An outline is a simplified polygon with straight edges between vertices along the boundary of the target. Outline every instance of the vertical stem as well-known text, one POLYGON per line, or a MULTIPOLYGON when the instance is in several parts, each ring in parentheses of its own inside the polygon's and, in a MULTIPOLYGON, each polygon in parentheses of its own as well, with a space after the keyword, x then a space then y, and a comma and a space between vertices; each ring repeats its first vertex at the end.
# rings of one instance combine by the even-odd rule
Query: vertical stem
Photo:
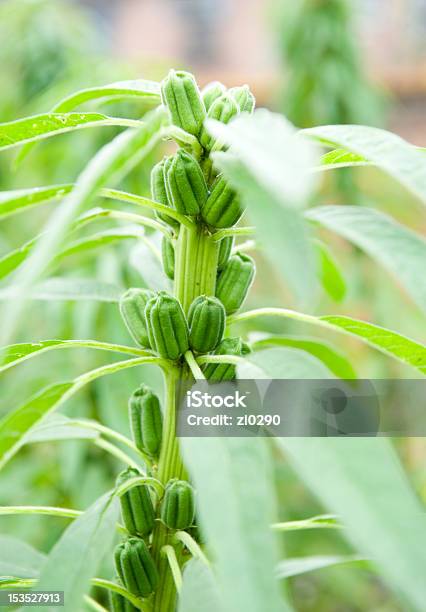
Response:
MULTIPOLYGON (((181 225, 175 253, 175 295, 181 303, 186 314, 193 299, 201 295, 214 295, 216 283, 219 243, 214 241, 204 227, 196 226, 189 228, 181 225)), ((186 364, 182 363, 180 367, 167 374, 165 379, 166 391, 164 430, 157 477, 165 486, 171 478, 187 479, 187 477, 179 449, 179 445, 176 436, 176 389, 178 379, 191 378, 191 372, 186 364)), ((161 581, 154 598, 154 612, 173 612, 176 598, 176 590, 172 574, 167 561, 161 553, 161 549, 165 546, 172 543, 172 536, 161 522, 157 522, 153 536, 152 552, 160 573, 161 581)))

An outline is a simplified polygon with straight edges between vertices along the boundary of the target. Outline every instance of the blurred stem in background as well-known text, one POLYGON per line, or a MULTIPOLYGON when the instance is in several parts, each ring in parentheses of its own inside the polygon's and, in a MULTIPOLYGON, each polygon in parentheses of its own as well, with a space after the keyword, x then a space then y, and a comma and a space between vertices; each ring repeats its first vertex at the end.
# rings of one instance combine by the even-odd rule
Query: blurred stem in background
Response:
MULTIPOLYGON (((279 47, 285 71, 285 83, 280 96, 280 105, 285 115, 300 128, 331 124, 362 124, 380 126, 383 120, 384 97, 370 81, 364 70, 357 38, 354 10, 354 5, 346 0, 294 0, 290 2, 277 2, 279 47)), ((351 170, 336 172, 336 187, 341 196, 349 203, 355 203, 357 189, 351 170)))

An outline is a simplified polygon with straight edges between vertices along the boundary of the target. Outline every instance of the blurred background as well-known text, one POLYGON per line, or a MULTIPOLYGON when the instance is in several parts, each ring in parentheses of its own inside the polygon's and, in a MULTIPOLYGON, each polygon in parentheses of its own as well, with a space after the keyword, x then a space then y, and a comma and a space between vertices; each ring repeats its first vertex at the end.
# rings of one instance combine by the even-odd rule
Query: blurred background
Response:
MULTIPOLYGON (((426 0, 108 0, 0 0, 0 122, 48 110, 61 98, 78 89, 133 78, 162 79, 171 67, 193 70, 201 86, 216 79, 228 86, 249 83, 260 105, 283 113, 298 127, 332 123, 363 123, 391 129, 413 143, 426 147, 426 0)), ((34 504, 59 505, 82 509, 110 486, 121 465, 84 440, 26 447, 0 475, 0 505, 34 504)), ((423 318, 389 276, 349 244, 324 232, 332 252, 337 257, 348 287, 344 301, 336 302, 325 293, 312 308, 313 312, 351 314, 426 341, 423 318)), ((109 128, 50 138, 17 165, 15 153, 0 156, 0 190, 73 181, 92 155, 117 132, 109 128)), ((402 609, 374 576, 357 567, 322 570, 290 581, 297 610, 308 611, 396 611, 402 609)), ((20 342, 52 338, 89 338, 125 343, 130 341, 119 317, 116 305, 87 302, 33 302, 29 319, 20 331, 20 342)), ((388 212, 421 234, 426 228, 426 218, 418 203, 375 169, 340 171, 328 177, 317 199, 323 204, 367 204, 388 212)), ((102 355, 68 351, 43 356, 1 377, 0 416, 41 388, 105 363, 102 355)), ((161 392, 161 380, 155 369, 127 372, 98 381, 65 406, 64 413, 92 418, 127 434, 126 399, 142 379, 161 392)), ((107 280, 123 287, 142 285, 147 281, 141 263, 147 255, 140 245, 119 244, 84 258, 76 256, 61 264, 60 273, 107 280)), ((304 518, 322 511, 282 460, 277 463, 280 520, 304 518)), ((46 552, 64 528, 64 520, 40 517, 1 517, 0 532, 16 534, 46 552)), ((375 377, 412 376, 412 371, 393 363, 356 342, 338 339, 338 344, 352 361, 359 375, 375 377)), ((33 237, 49 215, 49 206, 0 223, 0 257, 33 237)), ((342 553, 349 548, 338 535, 302 532, 286 536, 286 555, 342 553)), ((294 305, 289 294, 258 255, 259 272, 250 305, 294 305)), ((397 441, 397 447, 418 494, 426 501, 426 447, 423 440, 397 441)), ((125 188, 141 194, 149 193, 149 169, 163 152, 158 151, 127 178, 125 188)), ((103 106, 105 114, 137 117, 146 110, 136 102, 103 106)), ((297 324, 265 325, 265 332, 310 333, 297 324)))

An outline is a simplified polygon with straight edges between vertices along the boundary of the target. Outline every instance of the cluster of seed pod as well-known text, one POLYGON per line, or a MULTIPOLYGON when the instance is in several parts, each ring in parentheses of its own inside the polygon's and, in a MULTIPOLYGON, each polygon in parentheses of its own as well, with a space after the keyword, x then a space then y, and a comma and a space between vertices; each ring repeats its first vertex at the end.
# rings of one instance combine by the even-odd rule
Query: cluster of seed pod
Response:
MULTIPOLYGON (((126 537, 115 549, 114 560, 118 584, 122 585, 133 595, 140 598, 149 598, 155 591, 159 582, 159 574, 152 550, 152 535, 157 521, 161 521, 164 526, 171 530, 194 530, 195 512, 195 499, 193 487, 186 481, 173 479, 168 482, 162 499, 158 501, 148 484, 134 479, 142 478, 142 474, 135 468, 129 467, 117 476, 116 487, 123 487, 127 482, 131 487, 120 496, 122 522, 127 532, 126 537)), ((154 464, 158 459, 161 448, 163 423, 160 401, 150 388, 143 384, 129 398, 129 418, 133 441, 138 449, 151 457, 154 464)), ((128 611, 135 609, 131 603, 119 594, 114 593, 110 599, 113 612, 128 611)))
MULTIPOLYGON (((243 355, 247 353, 248 347, 238 338, 224 338, 226 315, 235 312, 241 305, 252 281, 254 273, 254 264, 252 259, 245 255, 237 253, 229 259, 219 276, 217 287, 217 297, 203 295, 196 298, 191 305, 186 317, 178 300, 167 292, 161 291, 155 294, 147 289, 130 289, 120 299, 120 313, 131 335, 140 346, 153 351, 162 358, 177 362, 189 349, 198 355, 207 353, 220 354, 243 355)), ((217 375, 223 368, 205 366, 205 376, 210 380, 224 380, 217 375)), ((235 366, 230 366, 226 370, 228 374, 225 379, 234 378, 235 366)))

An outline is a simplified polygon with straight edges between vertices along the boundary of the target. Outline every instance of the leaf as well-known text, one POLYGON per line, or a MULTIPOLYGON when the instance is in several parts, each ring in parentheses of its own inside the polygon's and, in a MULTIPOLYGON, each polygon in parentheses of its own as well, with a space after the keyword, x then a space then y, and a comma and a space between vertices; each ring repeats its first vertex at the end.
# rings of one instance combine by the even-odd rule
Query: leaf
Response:
MULTIPOLYGON (((53 212, 36 246, 17 274, 15 284, 20 290, 23 297, 45 272, 49 262, 60 249, 69 226, 88 204, 93 196, 109 181, 117 181, 133 168, 143 157, 149 153, 157 141, 163 136, 163 126, 169 121, 163 108, 146 115, 146 122, 137 130, 129 130, 121 134, 101 149, 89 163, 78 178, 75 188, 53 212)), ((0 344, 7 344, 14 332, 24 307, 23 300, 17 298, 7 303, 0 314, 3 324, 0 336, 0 344)))
POLYGON ((192 558, 189 562, 185 564, 183 574, 183 585, 179 597, 178 612, 222 612, 223 608, 220 600, 217 586, 214 575, 209 567, 197 559, 192 558))
POLYGON ((333 566, 345 564, 354 564, 369 568, 369 565, 367 561, 358 555, 327 555, 317 556, 313 556, 297 558, 291 558, 281 561, 277 567, 277 578, 286 578, 300 575, 309 572, 333 566))
POLYGON ((132 80, 117 82, 97 87, 83 89, 70 95, 55 105, 54 112, 69 112, 85 102, 106 98, 108 100, 112 98, 117 99, 122 99, 136 97, 150 100, 157 102, 161 102, 159 82, 151 81, 139 79, 137 80, 132 80))
POLYGON ((420 236, 401 225, 388 216, 373 209, 356 206, 323 206, 306 211, 306 217, 311 220, 317 222, 347 239, 363 250, 392 274, 393 274, 420 308, 426 313, 426 284, 424 280, 424 272, 426 268, 426 241, 420 236))
POLYGON ((72 190, 73 185, 68 184, 56 185, 45 187, 40 187, 29 189, 0 192, 0 219, 28 210, 30 208, 56 200, 60 200, 72 190))
POLYGON ((37 115, 5 123, 0 124, 0 150, 12 148, 26 143, 39 141, 47 138, 51 136, 73 131, 77 129, 87 128, 97 126, 129 126, 129 120, 118 118, 112 118, 102 114, 90 112, 88 113, 49 113, 37 115))
POLYGON ((45 560, 45 556, 41 553, 25 542, 19 539, 9 535, 0 534, 0 575, 7 576, 14 576, 22 578, 34 578, 38 576, 40 568, 45 560))
POLYGON ((319 326, 332 331, 338 331, 359 339, 383 353, 415 368, 426 375, 426 346, 394 331, 363 321, 344 316, 332 315, 317 317, 292 310, 276 308, 262 308, 228 317, 228 325, 264 316, 273 316, 295 320, 319 326))
POLYGON ((330 371, 315 357, 303 351, 292 348, 268 348, 257 353, 248 356, 242 364, 237 366, 238 378, 245 379, 255 378, 260 379, 272 379, 277 378, 284 379, 300 379, 331 378, 330 371))
POLYGON ((311 518, 285 522, 281 523, 276 523, 271 526, 274 530, 281 532, 292 531, 296 531, 310 529, 341 529, 342 525, 338 521, 337 517, 333 515, 319 515, 311 518))
POLYGON ((55 263, 69 256, 109 246, 130 239, 141 239, 145 234, 143 228, 135 226, 114 228, 102 231, 89 236, 86 236, 73 242, 58 253, 55 259, 55 263))
POLYGON ((319 274, 322 286, 329 296, 336 302, 341 302, 344 300, 346 293, 346 283, 342 272, 329 249, 325 244, 318 240, 315 240, 315 245, 317 250, 319 274))
POLYGON ((74 424, 73 420, 63 415, 53 413, 53 414, 31 430, 25 437, 23 444, 27 444, 74 439, 93 439, 98 438, 100 434, 92 429, 86 428, 81 425, 74 424))
POLYGON ((404 186, 426 204, 426 167, 424 153, 398 136, 384 130, 372 127, 353 125, 328 125, 302 130, 302 134, 319 141, 329 146, 344 148, 355 154, 363 157, 380 168, 404 186))
POLYGON ((423 610, 426 597, 426 584, 424 580, 426 569, 426 548, 423 543, 426 524, 424 510, 412 490, 397 457, 388 440, 381 438, 277 438, 276 440, 300 476, 330 511, 339 515, 346 528, 342 533, 346 534, 355 548, 378 565, 384 578, 392 589, 404 593, 412 609, 423 610))
MULTIPOLYGON (((91 300, 105 302, 118 302, 120 297, 123 292, 121 288, 111 284, 90 279, 85 279, 70 277, 52 277, 34 286, 28 291, 27 296, 34 300, 45 300, 49 301, 60 300, 70 301, 91 300)), ((12 286, 4 289, 0 289, 0 300, 8 300, 21 294, 20 288, 12 286)))
POLYGON ((181 438, 183 454, 198 491, 198 507, 202 528, 205 533, 214 558, 217 578, 225 609, 234 612, 282 612, 291 608, 281 598, 273 573, 277 558, 275 542, 269 526, 274 513, 274 491, 270 459, 265 440, 260 438, 195 438, 181 438))
POLYGON ((52 549, 42 569, 39 581, 37 585, 37 590, 64 590, 64 606, 49 606, 50 610, 69 612, 82 609, 82 601, 84 596, 90 588, 90 580, 95 574, 107 552, 112 548, 115 532, 115 524, 118 518, 118 499, 107 493, 96 501, 89 509, 72 522, 52 549))
POLYGON ((362 166, 372 165, 363 156, 352 153, 344 149, 335 149, 324 154, 321 158, 321 166, 316 169, 321 170, 330 170, 343 167, 362 166))
POLYGON ((332 345, 326 341, 314 337, 272 336, 255 341, 251 345, 254 351, 263 351, 263 349, 273 346, 285 346, 290 347, 308 352, 322 362, 336 377, 344 379, 351 379, 357 377, 355 372, 349 360, 332 345))
POLYGON ((325 322, 335 328, 362 339, 370 345, 384 353, 416 368, 425 375, 426 373, 426 346, 391 330, 362 321, 343 316, 321 316, 318 321, 325 322))
POLYGON ((267 256, 280 272, 301 303, 311 303, 316 287, 315 261, 307 229, 297 210, 305 205, 312 194, 316 179, 310 171, 315 159, 315 151, 304 142, 290 123, 281 116, 262 109, 251 115, 240 116, 227 125, 209 120, 206 127, 218 138, 230 146, 230 152, 215 154, 214 160, 240 194, 257 228, 258 235, 267 256))
POLYGON ((0 348, 0 372, 3 372, 32 358, 53 350, 77 348, 88 348, 98 350, 102 350, 139 356, 146 354, 145 352, 134 347, 130 347, 91 340, 47 340, 36 343, 20 343, 0 348))
POLYGON ((0 422, 0 470, 21 447, 25 443, 24 436, 45 417, 87 384, 103 376, 146 363, 157 363, 157 358, 141 357, 107 365, 84 374, 71 381, 50 385, 33 396, 21 406, 5 415, 0 422))

